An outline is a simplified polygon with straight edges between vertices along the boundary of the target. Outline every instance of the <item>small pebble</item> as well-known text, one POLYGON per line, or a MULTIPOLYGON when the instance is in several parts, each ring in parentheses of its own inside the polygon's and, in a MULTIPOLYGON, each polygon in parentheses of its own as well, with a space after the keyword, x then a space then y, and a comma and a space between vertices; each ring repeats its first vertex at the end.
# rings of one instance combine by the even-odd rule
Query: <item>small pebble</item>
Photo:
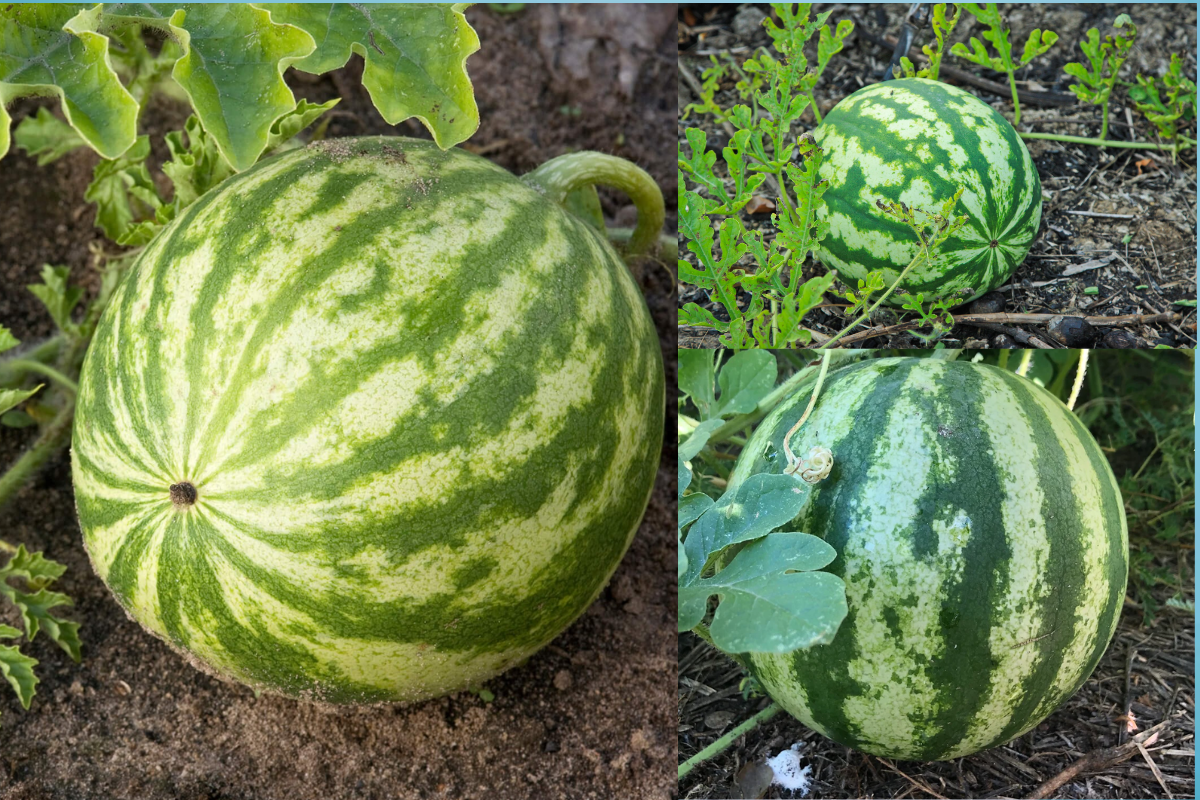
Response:
POLYGON ((719 730, 729 725, 732 721, 734 717, 734 713, 730 711, 713 711, 706 715, 704 719, 705 726, 712 730, 719 730))
POLYGON ((573 684, 573 679, 571 673, 567 670, 560 670, 555 675, 553 681, 555 688, 561 691, 568 690, 573 684))
POLYGON ((736 787, 736 797, 743 798, 760 798, 764 797, 775 777, 774 771, 762 761, 754 761, 746 764, 738 773, 736 787))
POLYGON ((1047 332, 1050 338, 1059 343, 1072 348, 1084 348, 1090 346, 1095 340, 1097 333, 1096 329, 1080 317, 1064 316, 1059 315, 1051 319, 1047 325, 1047 332))
POLYGON ((1115 328, 1110 330, 1106 333, 1101 341, 1102 345, 1107 348, 1120 349, 1131 349, 1139 347, 1139 340, 1137 336, 1125 330, 1115 328))
POLYGON ((766 17, 764 12, 753 6, 747 5, 740 10, 735 17, 732 24, 732 29, 737 36, 744 39, 752 38, 757 33, 762 30, 763 22, 766 17))
POLYGON ((1018 343, 1013 338, 1006 334, 1000 334, 993 338, 993 347, 997 349, 1015 349, 1019 347, 1018 343))
POLYGON ((975 300, 968 305, 964 312, 971 314, 999 313, 1004 311, 1006 301, 1003 294, 999 292, 990 292, 975 300))

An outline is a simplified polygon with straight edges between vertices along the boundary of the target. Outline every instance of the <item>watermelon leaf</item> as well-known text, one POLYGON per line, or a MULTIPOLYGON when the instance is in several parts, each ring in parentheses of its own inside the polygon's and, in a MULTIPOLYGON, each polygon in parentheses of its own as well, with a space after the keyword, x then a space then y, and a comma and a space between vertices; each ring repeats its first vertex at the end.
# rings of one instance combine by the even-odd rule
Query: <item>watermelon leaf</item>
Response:
POLYGON ((29 399, 31 397, 45 385, 40 383, 38 386, 30 390, 0 390, 0 413, 6 412, 29 399))
POLYGON ((0 324, 0 353, 7 351, 14 348, 20 344, 19 340, 14 337, 9 329, 0 324))
POLYGON ((119 158, 101 160, 94 169, 93 179, 85 191, 84 198, 97 205, 96 224, 109 239, 119 243, 140 220, 150 215, 163 204, 145 162, 150 154, 149 136, 143 135, 119 158))
MULTIPOLYGON (((14 689, 23 708, 28 710, 33 697, 36 693, 36 686, 39 681, 32 669, 39 663, 36 659, 26 656, 15 646, 0 645, 0 673, 14 689)), ((19 636, 20 630, 6 626, 0 626, 0 638, 11 638, 14 632, 19 636)))
POLYGON ((678 351, 678 387, 683 396, 690 399, 700 412, 702 420, 710 417, 709 410, 715 402, 716 349, 684 349, 678 351))
POLYGON ((43 107, 38 109, 36 116, 24 118, 13 131, 14 142, 31 157, 36 157, 39 167, 50 163, 81 147, 87 146, 87 142, 68 124, 58 119, 49 109, 43 107))
POLYGON ((51 94, 59 97, 68 122, 86 144, 106 158, 116 158, 135 142, 138 103, 121 82, 110 61, 108 38, 96 32, 101 5, 82 10, 74 4, 14 4, 0 5, 0 111, 0 158, 8 152, 11 118, 3 106, 19 97, 51 94))
POLYGON ((678 526, 681 530, 693 522, 715 504, 711 497, 702 493, 692 493, 679 499, 678 520, 678 526))
POLYGON ((1175 142, 1178 131, 1177 121, 1194 119, 1196 115, 1197 92, 1195 83, 1182 75, 1182 65, 1178 54, 1172 54, 1169 68, 1163 79, 1165 98, 1160 96, 1156 78, 1136 75, 1137 86, 1131 88, 1129 94, 1137 109, 1156 126, 1161 137, 1175 142))
POLYGON ((678 321, 679 326, 690 326, 705 327, 724 332, 729 331, 729 323, 719 320, 710 312, 694 303, 687 303, 679 310, 678 321))
POLYGON ((689 561, 689 568, 684 585, 689 585, 697 580, 712 558, 731 545, 760 538, 796 517, 811 493, 811 486, 791 476, 762 473, 752 476, 725 495, 695 521, 684 543, 689 561))
POLYGON ((723 367, 718 378, 721 392, 714 408, 714 416, 727 417, 749 413, 755 409, 759 401, 769 393, 774 386, 777 374, 777 364, 774 354, 763 350, 754 349, 735 353, 723 367))
POLYGON ((723 424, 723 419, 715 418, 701 422, 684 442, 679 445, 678 455, 685 461, 689 461, 697 455, 705 446, 710 435, 723 424))
POLYGON ((41 300, 59 329, 67 333, 77 332, 77 327, 70 319, 72 311, 82 297, 83 289, 77 286, 67 287, 68 267, 45 264, 42 271, 43 283, 26 286, 30 291, 41 300))
POLYGON ((714 645, 727 653, 760 652, 782 653, 830 642, 847 613, 844 582, 833 574, 812 572, 832 562, 837 552, 820 538, 802 533, 773 533, 750 543, 741 549, 727 567, 712 577, 680 590, 680 630, 688 630, 700 623, 706 610, 708 597, 715 593, 721 599, 708 632, 714 645))
POLYGON ((257 4, 270 12, 271 18, 308 32, 318 46, 294 65, 297 69, 318 74, 342 67, 355 52, 364 59, 363 83, 387 124, 395 125, 414 116, 430 131, 439 147, 445 149, 468 139, 479 126, 478 110, 464 62, 480 48, 479 38, 462 13, 468 4, 399 4, 367 5, 343 3, 315 4, 295 3, 257 4))
MULTIPOLYGON (((29 553, 22 544, 14 548, 0 541, 0 549, 13 553, 7 563, 0 567, 0 595, 16 606, 21 614, 27 639, 32 639, 41 629, 78 663, 81 656, 81 646, 78 634, 79 623, 63 620, 51 613, 51 609, 72 604, 71 598, 46 588, 65 572, 66 566, 45 558, 41 552, 29 553), (20 590, 9 583, 10 579, 23 580, 29 592, 20 590)), ((39 661, 23 655, 16 646, 0 645, 0 672, 16 692, 24 708, 29 708, 38 680, 32 669, 39 661)), ((20 638, 22 632, 16 628, 0 623, 0 639, 20 638)))

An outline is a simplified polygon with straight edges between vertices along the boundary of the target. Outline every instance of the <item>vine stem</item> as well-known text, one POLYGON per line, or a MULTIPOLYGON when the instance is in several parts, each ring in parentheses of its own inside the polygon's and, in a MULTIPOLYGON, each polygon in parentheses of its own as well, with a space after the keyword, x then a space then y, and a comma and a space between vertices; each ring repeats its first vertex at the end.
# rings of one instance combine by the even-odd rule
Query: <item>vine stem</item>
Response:
POLYGON ((1085 348, 1080 351, 1080 357, 1077 369, 1074 384, 1067 405, 1068 409, 1073 411, 1080 392, 1087 369, 1089 353, 1085 348))
POLYGON ((908 274, 916 263, 927 256, 924 251, 916 256, 891 285, 871 307, 852 323, 823 344, 820 349, 826 350, 873 314, 880 305, 891 295, 894 290, 908 274))
POLYGON ((1025 377, 1032 362, 1033 349, 1023 349, 1021 360, 1015 374, 1025 377))
MULTIPOLYGON (((1015 82, 1015 71, 1010 68, 1007 73, 1011 90, 1014 107, 1014 118, 1013 123, 1014 130, 1020 121, 1020 108, 1019 104, 1018 93, 1015 82)), ((1007 30, 1004 37, 1007 38, 1007 30)))
POLYGON ((665 208, 662 194, 656 182, 647 172, 631 162, 614 156, 591 151, 583 151, 559 156, 548 161, 521 178, 539 188, 553 201, 562 206, 570 192, 586 186, 598 184, 616 188, 628 195, 637 209, 637 222, 629 242, 629 256, 638 256, 650 250, 658 240, 665 220, 665 208))
POLYGON ((64 438, 70 434, 74 410, 74 398, 69 398, 67 403, 41 433, 31 449, 25 452, 0 478, 0 506, 4 505, 29 478, 63 443, 64 438))
POLYGON ((830 351, 825 350, 822 355, 822 362, 819 374, 808 404, 802 416, 788 432, 783 439, 783 448, 787 459, 788 467, 784 470, 785 474, 794 474, 799 465, 799 461, 790 448, 789 442, 791 438, 799 429, 811 414, 827 373, 830 359, 830 351))
MULTIPOLYGON (((661 233, 656 244, 658 258, 669 264, 673 264, 678 261, 678 241, 676 237, 661 233)), ((608 228, 607 233, 608 239, 620 248, 627 251, 634 229, 628 228, 608 228)))
POLYGON ((6 363, 15 370, 38 373, 55 381, 73 393, 78 393, 78 383, 55 368, 36 360, 22 359, 15 359, 6 363))
MULTIPOLYGON (((782 400, 790 395, 812 376, 811 369, 800 369, 761 400, 754 411, 732 418, 712 433, 709 438, 709 443, 718 443, 724 441, 762 419, 782 400)), ((830 353, 831 359, 846 360, 858 358, 860 350, 843 350, 830 353)))
MULTIPOLYGON (((1174 146, 1145 142, 1129 142, 1092 138, 1053 134, 1018 132, 1020 137, 1024 139, 1036 139, 1058 141, 1105 147, 1113 147, 1131 149, 1152 149, 1173 152, 1174 146)), ((1196 145, 1195 141, 1179 135, 1178 142, 1187 145, 1196 145)))
POLYGON ((740 724, 680 765, 678 769, 678 779, 682 779, 701 763, 712 758, 725 750, 738 738, 760 724, 769 720, 780 713, 782 709, 777 703, 772 704, 756 714, 748 720, 740 724))

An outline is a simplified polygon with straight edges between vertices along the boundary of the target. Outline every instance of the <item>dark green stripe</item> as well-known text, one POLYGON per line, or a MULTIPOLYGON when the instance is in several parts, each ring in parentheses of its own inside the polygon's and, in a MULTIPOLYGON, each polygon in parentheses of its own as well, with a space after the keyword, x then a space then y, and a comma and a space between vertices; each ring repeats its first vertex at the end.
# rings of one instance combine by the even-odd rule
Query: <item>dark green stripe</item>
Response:
MULTIPOLYGON (((817 404, 836 400, 838 382, 861 369, 870 369, 878 374, 862 404, 859 420, 845 438, 828 446, 837 453, 829 478, 814 487, 810 502, 796 528, 801 531, 825 534, 825 538, 839 553, 826 570, 848 581, 872 583, 871 576, 847 575, 843 552, 853 530, 850 522, 852 498, 858 497, 871 486, 867 470, 854 467, 870 463, 876 449, 888 435, 887 418, 888 410, 900 395, 909 374, 918 361, 894 362, 882 366, 877 362, 868 362, 834 373, 817 404)), ((857 609, 851 605, 847 616, 831 644, 794 652, 791 667, 803 684, 816 690, 808 692, 809 709, 834 740, 855 747, 863 740, 859 727, 845 715, 844 698, 865 694, 868 688, 850 677, 844 666, 861 655, 856 646, 857 609)), ((803 406, 797 406, 794 415, 781 418, 772 442, 774 452, 782 452, 782 438, 804 411, 803 406)))
MULTIPOLYGON (((941 760, 963 741, 989 696, 994 669, 990 641, 993 624, 1004 621, 995 619, 993 610, 1008 591, 1012 553, 1005 531, 1002 507, 1004 494, 998 465, 987 457, 993 446, 979 422, 988 412, 983 397, 983 373, 973 364, 946 363, 936 394, 914 389, 907 397, 922 407, 922 425, 959 467, 953 476, 935 459, 916 520, 915 540, 929 539, 930 556, 936 555, 937 537, 928 521, 938 518, 947 507, 966 511, 971 521, 970 534, 962 554, 963 570, 960 581, 947 587, 939 618, 940 628, 930 633, 942 642, 943 649, 924 670, 938 693, 938 699, 918 725, 918 740, 914 742, 921 760, 941 760), (933 404, 935 399, 943 403, 940 409, 933 404)), ((922 587, 912 587, 911 601, 915 604, 924 592, 922 587)), ((922 709, 913 709, 913 717, 922 716, 922 709)))

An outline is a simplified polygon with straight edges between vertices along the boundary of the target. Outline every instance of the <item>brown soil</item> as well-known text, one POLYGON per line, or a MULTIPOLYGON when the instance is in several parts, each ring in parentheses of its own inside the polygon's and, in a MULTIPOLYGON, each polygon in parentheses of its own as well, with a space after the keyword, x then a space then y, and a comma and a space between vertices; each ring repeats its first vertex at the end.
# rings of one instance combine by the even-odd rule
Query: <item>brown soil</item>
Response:
MULTIPOLYGON (((659 479, 641 530, 612 583, 586 615, 529 663, 489 683, 493 703, 467 693, 410 707, 330 709, 252 693, 201 674, 127 618, 89 567, 74 514, 68 458, 63 453, 53 460, 0 516, 0 538, 43 551, 69 568, 57 587, 77 600, 70 617, 83 623, 84 663, 76 665, 43 636, 25 648, 40 661, 40 689, 29 712, 23 711, 12 692, 0 685, 0 797, 25 800, 48 798, 527 798, 668 797, 674 788, 675 714, 670 684, 675 665, 674 435, 668 429, 659 479)), ((481 111, 482 127, 466 146, 518 173, 569 150, 594 149, 630 158, 655 175, 668 202, 668 224, 674 226, 675 174, 668 124, 675 116, 674 7, 530 6, 515 15, 500 16, 480 4, 467 13, 483 45, 468 63, 481 111)), ((88 245, 102 241, 83 196, 96 156, 80 151, 44 168, 15 151, 0 162, 0 320, 25 342, 51 334, 50 319, 23 285, 36 282, 43 262, 70 265, 73 281, 96 291, 88 245)), ((385 125, 360 84, 361 63, 356 57, 347 68, 319 79, 288 73, 298 96, 322 100, 342 96, 327 135, 426 134, 416 124, 385 125)), ((675 348, 673 280, 660 264, 644 264, 642 284, 671 364, 675 348)), ((161 133, 182 124, 187 111, 159 99, 145 117, 161 159, 161 133)), ((35 431, 0 428, 0 465, 8 466, 31 441, 35 431)), ((631 212, 617 193, 604 193, 605 211, 622 224, 631 224, 631 212)), ((41 102, 22 101, 13 109, 16 120, 33 111, 41 102)))
MULTIPOLYGON (((1179 313, 1178 321, 1103 327, 1071 346, 1196 346, 1195 307, 1173 306, 1173 301, 1196 299, 1196 150, 1183 153, 1176 165, 1166 153, 1033 140, 1027 142, 1049 198, 1044 200, 1041 230, 1026 261, 1000 290, 956 310, 956 314, 1006 313, 1106 317, 1179 313), (1063 271, 1099 259, 1105 266, 1065 277, 1063 271), (1130 216, 1126 218, 1080 216, 1079 211, 1130 216), (1124 330, 1137 338, 1104 337, 1110 330, 1124 330)), ((1062 71, 1063 64, 1084 58, 1077 44, 1093 26, 1106 36, 1116 15, 1128 11, 1139 28, 1137 43, 1120 79, 1133 82, 1133 74, 1162 75, 1173 52, 1181 55, 1185 75, 1196 76, 1196 9, 1194 5, 1008 5, 1001 7, 1017 56, 1031 29, 1055 30, 1062 37, 1052 49, 1016 74, 1020 88, 1074 97, 1067 88, 1074 80, 1062 71)), ((860 87, 879 80, 893 52, 871 40, 898 33, 907 5, 838 6, 829 20, 852 19, 857 27, 842 53, 834 56, 815 94, 823 112, 860 87)), ((681 11, 679 66, 697 76, 710 65, 709 54, 731 51, 740 62, 771 41, 762 26, 735 25, 741 5, 695 5, 681 11)), ((1002 329, 985 321, 986 326, 958 324, 940 340, 948 347, 1064 346, 1047 333, 1046 325, 1007 321, 1002 329)), ((1099 135, 1099 107, 1078 105, 1043 107, 1022 103, 1021 130, 1090 137, 1099 135)), ((912 315, 882 309, 870 323, 859 327, 848 347, 928 347, 898 324, 912 315)), ((1109 139, 1155 142, 1156 130, 1135 108, 1124 109, 1125 90, 1117 87, 1111 107, 1109 139)), ((805 320, 821 342, 846 326, 845 300, 831 293, 805 320)), ((684 129, 698 126, 707 132, 710 149, 718 150, 730 135, 711 115, 693 113, 678 125, 678 141, 685 142, 684 129)), ((1012 119, 1012 100, 943 75, 944 79, 972 92, 1012 119)), ((696 287, 680 285, 679 303, 696 302, 727 321, 727 313, 696 287)), ((718 347, 716 332, 685 327, 680 340, 685 347, 718 347)), ((1007 84, 1004 74, 991 73, 949 54, 945 65, 1007 84)), ((964 12, 951 41, 965 41, 986 31, 964 12)), ((742 102, 730 79, 715 98, 722 109, 742 102)), ((771 230, 769 214, 741 214, 746 226, 771 230)), ((680 109, 698 99, 686 81, 680 81, 680 109)), ((804 278, 825 273, 824 267, 811 261, 804 267, 804 278)), ((792 129, 797 134, 814 126, 810 111, 792 129)), ((928 28, 916 41, 918 47, 933 36, 928 28)))

